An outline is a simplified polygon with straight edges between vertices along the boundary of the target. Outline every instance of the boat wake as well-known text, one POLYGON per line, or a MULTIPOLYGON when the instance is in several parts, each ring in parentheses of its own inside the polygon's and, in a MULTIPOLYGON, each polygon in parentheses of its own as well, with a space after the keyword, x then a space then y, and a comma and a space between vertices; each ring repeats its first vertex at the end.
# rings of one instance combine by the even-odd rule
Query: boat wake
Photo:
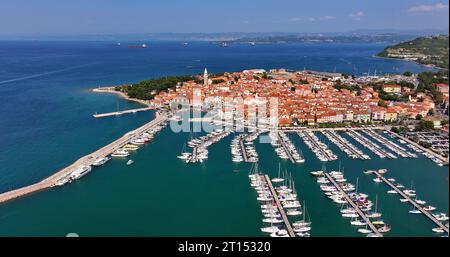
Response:
POLYGON ((90 66, 95 64, 97 63, 88 63, 90 64, 86 64, 74 66, 58 70, 51 71, 38 74, 31 75, 18 78, 11 79, 2 81, 0 81, 0 85, 1 85, 13 82, 21 81, 34 78, 50 75, 63 72, 66 71, 80 68, 90 66))

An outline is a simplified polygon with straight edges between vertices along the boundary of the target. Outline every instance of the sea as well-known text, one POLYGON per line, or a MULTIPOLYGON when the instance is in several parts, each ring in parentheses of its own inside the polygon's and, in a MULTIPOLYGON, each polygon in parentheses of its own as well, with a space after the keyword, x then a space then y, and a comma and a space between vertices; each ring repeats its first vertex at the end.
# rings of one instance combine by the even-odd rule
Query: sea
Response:
MULTIPOLYGON (((179 42, 149 42, 147 48, 127 48, 132 42, 115 42, 57 41, 0 41, 0 193, 37 182, 154 118, 154 112, 147 112, 97 119, 92 114, 141 107, 137 103, 125 101, 116 95, 93 93, 91 89, 101 86, 124 84, 164 76, 202 73, 205 67, 212 73, 258 68, 269 69, 282 68, 296 70, 311 70, 352 73, 357 75, 414 72, 424 71, 429 68, 410 62, 372 57, 386 44, 275 44, 259 45, 231 44, 228 48, 207 42, 191 42, 186 46, 179 42)), ((231 162, 230 148, 231 135, 209 148, 209 160, 200 164, 186 164, 177 158, 191 134, 186 132, 174 133, 167 127, 157 135, 152 142, 131 155, 135 164, 127 166, 125 160, 114 159, 74 183, 40 192, 0 205, 0 236, 50 236, 63 237, 73 233, 82 236, 268 236, 260 232, 262 216, 255 192, 251 187, 248 175, 253 165, 231 162)), ((339 161, 321 163, 296 134, 291 134, 290 138, 303 153, 306 163, 294 164, 279 159, 271 145, 256 141, 255 145, 260 158, 259 169, 273 178, 278 175, 278 166, 292 174, 300 201, 305 204, 312 226, 311 237, 362 237, 339 212, 340 207, 325 198, 310 171, 343 169, 349 182, 358 183, 358 191, 367 193, 372 201, 378 200, 378 210, 383 213, 382 219, 393 227, 385 236, 438 236, 431 231, 436 226, 423 215, 409 214, 410 206, 399 201, 399 196, 385 193, 388 189, 385 185, 373 183, 372 176, 363 174, 363 170, 386 168, 389 176, 408 187, 413 187, 420 198, 437 207, 439 212, 448 213, 449 199, 449 167, 439 167, 427 158, 386 160, 379 158, 344 134, 343 135, 371 156, 371 160, 366 161, 350 159, 322 135, 316 133, 339 157, 339 161)))

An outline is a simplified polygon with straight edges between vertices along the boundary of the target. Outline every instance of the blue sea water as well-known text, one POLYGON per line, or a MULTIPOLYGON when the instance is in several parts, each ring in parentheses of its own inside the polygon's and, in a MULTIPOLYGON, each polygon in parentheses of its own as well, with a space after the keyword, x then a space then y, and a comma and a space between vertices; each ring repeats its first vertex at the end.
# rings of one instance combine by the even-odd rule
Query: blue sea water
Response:
MULTIPOLYGON (((180 43, 172 42, 151 43, 148 48, 127 48, 123 41, 121 47, 114 42, 83 42, 1 41, 0 46, 0 177, 0 193, 20 187, 40 180, 153 118, 152 112, 100 119, 93 118, 91 114, 137 107, 137 103, 127 102, 114 95, 92 93, 90 89, 100 86, 135 82, 145 79, 169 75, 198 74, 207 66, 210 73, 257 68, 284 68, 298 70, 307 69, 353 73, 401 73, 405 71, 419 72, 427 68, 410 62, 371 57, 384 48, 383 44, 307 44, 235 45, 225 48, 210 43, 194 42, 185 47, 180 43)), ((0 235, 47 235, 62 236, 73 231, 82 235, 124 235, 155 236, 192 235, 259 236, 260 218, 256 198, 249 185, 247 175, 249 165, 233 165, 229 152, 229 138, 210 148, 210 157, 206 164, 187 166, 176 158, 188 136, 186 133, 175 134, 166 129, 149 145, 134 155, 135 164, 128 168, 123 161, 114 160, 77 182, 67 186, 35 194, 0 206, 0 235)), ((396 178, 408 184, 413 180, 419 192, 443 211, 448 211, 448 168, 439 168, 427 159, 386 161, 375 158, 368 162, 350 160, 335 148, 351 179, 360 177, 362 188, 373 196, 377 194, 393 228, 391 235, 404 236, 431 235, 432 224, 423 217, 410 217, 407 206, 400 206, 398 200, 386 195, 386 190, 374 185, 369 178, 363 178, 361 171, 365 168, 391 168, 396 178)), ((321 164, 297 137, 292 139, 302 148, 307 162, 303 165, 282 164, 291 170, 299 188, 300 198, 307 201, 315 225, 312 234, 319 236, 357 236, 355 230, 339 216, 337 207, 324 200, 308 171, 322 168, 321 164)), ((261 168, 275 176, 279 161, 270 146, 263 144, 256 146, 262 157, 261 168)), ((335 161, 329 167, 338 168, 335 161)))

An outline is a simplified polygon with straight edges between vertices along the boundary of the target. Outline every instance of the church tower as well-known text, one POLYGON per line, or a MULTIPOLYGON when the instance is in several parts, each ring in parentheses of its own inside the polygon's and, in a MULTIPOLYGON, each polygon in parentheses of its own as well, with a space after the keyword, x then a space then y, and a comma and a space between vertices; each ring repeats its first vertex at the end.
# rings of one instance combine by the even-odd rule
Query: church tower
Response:
POLYGON ((209 81, 207 69, 205 67, 204 74, 204 86, 207 87, 208 85, 208 81, 209 81))

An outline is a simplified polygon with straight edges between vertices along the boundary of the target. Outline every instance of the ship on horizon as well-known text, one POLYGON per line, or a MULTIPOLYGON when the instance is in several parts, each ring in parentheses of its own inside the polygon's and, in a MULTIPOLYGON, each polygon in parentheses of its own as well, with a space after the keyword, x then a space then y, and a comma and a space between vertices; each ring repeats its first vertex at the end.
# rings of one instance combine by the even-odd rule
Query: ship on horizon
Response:
POLYGON ((143 43, 145 44, 137 45, 128 45, 128 48, 147 48, 148 47, 147 44, 143 43))

